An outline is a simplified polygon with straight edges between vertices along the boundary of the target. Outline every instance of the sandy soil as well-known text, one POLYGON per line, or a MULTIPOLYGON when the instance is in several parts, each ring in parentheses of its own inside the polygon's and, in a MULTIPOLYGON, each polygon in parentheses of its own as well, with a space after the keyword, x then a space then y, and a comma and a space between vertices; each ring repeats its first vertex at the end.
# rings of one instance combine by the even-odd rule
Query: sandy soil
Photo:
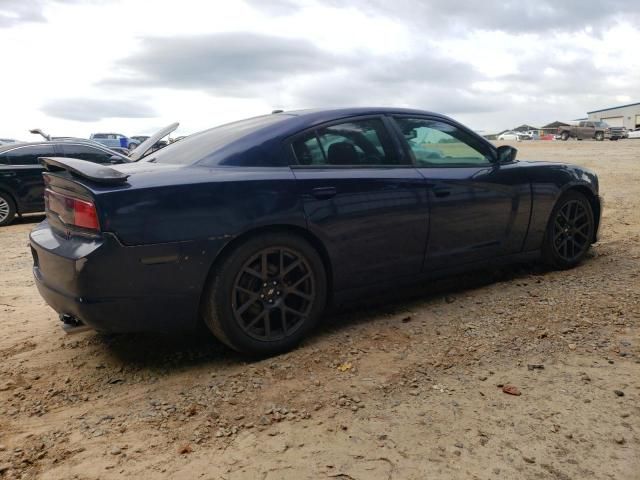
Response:
POLYGON ((606 202, 600 240, 585 263, 572 271, 554 272, 537 265, 521 265, 498 271, 478 272, 328 315, 322 327, 297 350, 276 358, 250 362, 204 335, 173 338, 151 335, 101 336, 91 332, 66 337, 54 313, 41 300, 33 284, 27 234, 39 217, 0 229, 0 478, 69 478, 338 479, 541 479, 640 479, 640 140, 613 142, 519 142, 520 158, 577 162, 597 171, 606 202), (522 395, 506 395, 500 386, 515 385, 522 395))

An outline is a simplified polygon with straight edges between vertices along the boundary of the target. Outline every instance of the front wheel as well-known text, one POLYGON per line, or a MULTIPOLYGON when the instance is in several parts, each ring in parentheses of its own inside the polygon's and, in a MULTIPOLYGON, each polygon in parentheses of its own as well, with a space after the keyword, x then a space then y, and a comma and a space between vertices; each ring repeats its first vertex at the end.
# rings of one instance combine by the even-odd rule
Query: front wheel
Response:
POLYGON ((602 132, 596 132, 595 136, 595 140, 598 141, 603 141, 604 139, 604 133, 602 132))
POLYGON ((4 192, 0 192, 0 227, 7 225, 11 223, 15 217, 16 213, 16 208, 12 198, 4 192))
POLYGON ((553 210, 546 230, 543 248, 543 256, 546 262, 555 267, 563 269, 572 268, 582 261, 590 247, 594 234, 595 224, 593 210, 587 198, 581 193, 574 191, 569 191, 559 199, 553 210))
POLYGON ((250 239, 237 247, 217 266, 207 288, 203 312, 204 322, 216 337, 230 347, 241 352, 256 355, 272 355, 291 349, 314 327, 323 311, 326 301, 326 274, 322 260, 314 248, 302 238, 280 233, 270 233, 250 239))
POLYGON ((563 141, 567 141, 569 138, 569 134, 568 132, 564 132, 561 134, 561 138, 563 141))

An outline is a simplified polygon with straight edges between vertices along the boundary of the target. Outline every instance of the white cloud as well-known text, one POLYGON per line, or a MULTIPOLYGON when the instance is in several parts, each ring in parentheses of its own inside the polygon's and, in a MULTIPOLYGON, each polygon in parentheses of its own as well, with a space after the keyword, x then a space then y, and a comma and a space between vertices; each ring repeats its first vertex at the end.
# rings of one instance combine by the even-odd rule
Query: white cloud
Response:
POLYGON ((304 0, 213 2, 193 0, 172 1, 38 0, 31 2, 4 0, 0 5, 0 39, 3 67, 0 84, 3 93, 0 135, 29 139, 28 128, 40 127, 56 135, 86 136, 97 130, 118 130, 132 135, 150 133, 154 128, 179 120, 184 134, 220 123, 281 108, 363 105, 412 106, 449 113, 474 128, 489 131, 524 123, 535 124, 584 116, 585 111, 640 100, 640 56, 633 53, 640 40, 637 1, 623 0, 625 15, 620 15, 621 9, 575 8, 573 1, 559 2, 540 0, 533 9, 511 0, 484 2, 482 8, 472 1, 427 2, 419 0, 397 0, 390 9, 388 2, 352 0, 348 2, 304 0))

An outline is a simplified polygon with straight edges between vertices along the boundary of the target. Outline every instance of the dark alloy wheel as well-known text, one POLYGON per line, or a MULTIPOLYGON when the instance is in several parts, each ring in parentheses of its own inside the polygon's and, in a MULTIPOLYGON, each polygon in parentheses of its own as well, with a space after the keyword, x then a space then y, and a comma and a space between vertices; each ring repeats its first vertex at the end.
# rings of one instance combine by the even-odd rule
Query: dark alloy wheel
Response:
POLYGON ((3 192, 0 192, 0 226, 4 226, 10 224, 14 219, 16 214, 16 210, 15 205, 12 198, 3 192))
POLYGON ((315 250, 302 238, 281 234, 268 234, 251 240, 240 246, 223 261, 212 281, 204 314, 205 322, 217 337, 232 348, 246 353, 268 355, 291 349, 314 326, 323 309, 326 298, 326 279, 323 263, 315 250))
POLYGON ((236 277, 231 298, 234 319, 246 334, 258 340, 268 341, 279 340, 293 334, 303 323, 308 316, 316 296, 316 288, 310 265, 302 254, 287 248, 279 247, 264 249, 248 260, 236 277))
POLYGON ((546 233, 545 244, 543 248, 546 259, 553 265, 560 268, 570 268, 576 265, 583 259, 591 245, 594 235, 594 217, 591 205, 584 195, 578 192, 570 191, 563 195, 556 205, 552 213, 546 233))

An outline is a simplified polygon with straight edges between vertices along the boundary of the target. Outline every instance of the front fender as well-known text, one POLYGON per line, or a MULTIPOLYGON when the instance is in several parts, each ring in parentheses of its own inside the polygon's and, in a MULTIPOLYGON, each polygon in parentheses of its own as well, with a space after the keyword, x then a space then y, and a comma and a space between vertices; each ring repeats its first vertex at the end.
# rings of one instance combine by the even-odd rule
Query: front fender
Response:
POLYGON ((596 229, 599 223, 600 213, 599 181, 596 174, 588 169, 576 165, 542 162, 522 162, 531 183, 532 195, 532 210, 529 228, 523 251, 533 251, 541 248, 545 233, 552 210, 559 199, 565 192, 571 189, 581 190, 590 197, 596 218, 596 229))

